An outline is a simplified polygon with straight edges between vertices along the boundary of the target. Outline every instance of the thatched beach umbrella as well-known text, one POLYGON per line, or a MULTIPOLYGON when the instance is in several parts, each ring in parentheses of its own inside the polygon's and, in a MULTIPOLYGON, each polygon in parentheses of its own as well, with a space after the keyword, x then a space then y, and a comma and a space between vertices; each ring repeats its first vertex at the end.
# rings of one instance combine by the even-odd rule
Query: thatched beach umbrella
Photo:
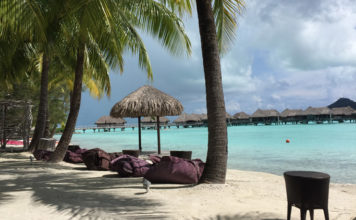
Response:
POLYGON ((139 148, 142 152, 141 139, 141 116, 157 116, 157 127, 158 149, 158 153, 161 154, 160 141, 160 135, 159 116, 170 116, 179 115, 183 111, 183 107, 181 103, 176 99, 159 90, 147 85, 141 87, 124 98, 113 106, 110 113, 111 117, 138 117, 139 137, 139 148))

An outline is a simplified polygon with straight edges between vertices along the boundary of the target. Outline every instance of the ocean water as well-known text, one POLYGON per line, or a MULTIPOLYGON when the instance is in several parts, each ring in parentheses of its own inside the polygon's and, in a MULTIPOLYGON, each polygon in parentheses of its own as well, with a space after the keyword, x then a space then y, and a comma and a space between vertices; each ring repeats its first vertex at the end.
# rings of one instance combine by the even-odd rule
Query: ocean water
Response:
MULTIPOLYGON (((228 149, 229 153, 228 166, 231 169, 235 169, 266 172, 281 175, 288 170, 309 170, 325 172, 331 175, 331 182, 342 183, 352 183, 356 184, 356 124, 349 123, 339 124, 283 125, 259 126, 240 126, 228 127, 228 149), (286 139, 290 139, 290 143, 286 143, 286 139)), ((191 150, 193 153, 193 158, 200 158, 204 161, 206 157, 207 147, 207 128, 178 128, 172 127, 169 129, 161 129, 161 145, 162 151, 177 150, 191 150)), ((126 129, 125 131, 107 132, 90 132, 73 134, 72 144, 78 144, 83 148, 89 148, 99 147, 109 152, 121 151, 123 149, 138 149, 138 130, 126 129)), ((145 151, 157 150, 157 134, 155 130, 142 130, 142 146, 145 151)), ((54 137, 59 139, 59 136, 54 137)))

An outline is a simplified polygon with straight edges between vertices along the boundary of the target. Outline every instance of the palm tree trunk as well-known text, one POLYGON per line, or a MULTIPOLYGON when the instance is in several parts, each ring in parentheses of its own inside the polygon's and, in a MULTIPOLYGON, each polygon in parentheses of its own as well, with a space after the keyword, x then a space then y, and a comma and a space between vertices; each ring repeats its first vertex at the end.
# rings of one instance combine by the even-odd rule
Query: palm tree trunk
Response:
POLYGON ((205 183, 225 183, 226 176, 227 156, 227 138, 226 115, 223 90, 222 85, 222 81, 219 52, 216 33, 216 29, 214 19, 211 0, 196 0, 199 24, 204 70, 206 91, 206 97, 208 120, 208 150, 205 168, 200 182, 205 183))
POLYGON ((58 162, 62 161, 64 157, 71 139, 73 133, 75 129, 76 121, 79 113, 81 100, 82 84, 83 75, 84 61, 84 57, 85 45, 81 44, 78 49, 77 56, 77 60, 75 74, 74 86, 70 102, 70 109, 66 124, 64 130, 57 147, 55 151, 50 158, 50 162, 58 162))
POLYGON ((39 106, 36 123, 34 134, 32 138, 31 143, 29 147, 29 152, 33 152, 36 150, 39 143, 40 138, 43 138, 44 136, 45 129, 46 125, 47 112, 48 98, 48 82, 49 62, 49 58, 46 52, 44 52, 42 60, 41 84, 40 93, 40 99, 39 106))

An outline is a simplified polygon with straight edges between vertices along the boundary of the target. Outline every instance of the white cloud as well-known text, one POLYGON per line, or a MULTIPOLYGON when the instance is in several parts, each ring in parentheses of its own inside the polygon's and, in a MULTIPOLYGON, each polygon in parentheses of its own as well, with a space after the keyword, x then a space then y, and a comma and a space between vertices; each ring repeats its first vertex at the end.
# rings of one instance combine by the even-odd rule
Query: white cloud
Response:
MULTIPOLYGON (((236 42, 230 52, 221 58, 222 76, 227 111, 232 114, 241 111, 252 114, 257 108, 275 108, 280 111, 286 108, 300 108, 304 109, 310 106, 324 106, 330 104, 340 97, 346 97, 356 100, 356 0, 248 0, 245 13, 240 19, 236 42)), ((150 56, 154 74, 153 86, 179 99, 183 104, 186 112, 206 112, 205 91, 205 84, 201 54, 200 39, 197 18, 183 19, 186 23, 186 31, 190 37, 192 44, 192 56, 188 58, 181 58, 173 57, 168 53, 155 41, 143 35, 150 56)), ((112 82, 112 97, 109 101, 101 100, 102 108, 106 107, 108 112, 114 103, 140 86, 147 83, 145 73, 139 69, 136 59, 126 59, 125 71, 123 76, 114 75, 112 82)), ((83 112, 87 108, 83 104, 79 121, 83 124, 87 117, 83 112)))

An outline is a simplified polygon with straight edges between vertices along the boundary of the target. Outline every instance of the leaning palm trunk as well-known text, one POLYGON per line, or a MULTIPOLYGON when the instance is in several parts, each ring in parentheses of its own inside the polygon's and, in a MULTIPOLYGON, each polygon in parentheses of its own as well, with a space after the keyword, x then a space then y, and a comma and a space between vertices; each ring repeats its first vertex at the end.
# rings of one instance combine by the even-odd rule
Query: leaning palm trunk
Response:
POLYGON ((34 134, 32 138, 31 143, 29 147, 29 152, 33 152, 36 150, 39 143, 40 138, 43 138, 45 133, 47 115, 48 97, 48 82, 49 62, 49 58, 46 52, 44 52, 42 60, 41 84, 40 93, 40 99, 39 106, 36 123, 34 134))
POLYGON ((73 131, 74 133, 77 118, 79 113, 81 100, 82 84, 83 75, 84 61, 84 56, 85 44, 80 44, 77 55, 77 62, 75 71, 75 75, 74 86, 70 102, 70 109, 67 121, 64 130, 57 147, 55 151, 50 158, 50 162, 58 162, 62 161, 64 157, 72 137, 73 131))
POLYGON ((225 107, 220 64, 219 48, 218 47, 214 17, 211 5, 211 0, 197 0, 197 7, 203 60, 205 80, 208 121, 208 148, 206 164, 201 180, 202 183, 225 183, 227 160, 227 131, 225 113, 226 115, 225 107))

